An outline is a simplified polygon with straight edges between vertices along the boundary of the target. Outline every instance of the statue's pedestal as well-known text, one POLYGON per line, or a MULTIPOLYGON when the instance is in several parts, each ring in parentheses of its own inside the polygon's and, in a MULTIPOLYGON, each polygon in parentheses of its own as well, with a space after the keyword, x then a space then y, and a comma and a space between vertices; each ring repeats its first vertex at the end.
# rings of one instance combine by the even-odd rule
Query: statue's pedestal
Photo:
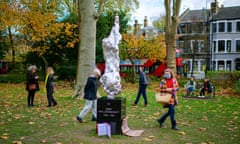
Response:
POLYGON ((100 123, 109 123, 111 127, 111 134, 121 134, 121 127, 123 118, 127 117, 126 116, 126 98, 122 97, 116 97, 113 99, 107 99, 107 97, 102 97, 97 100, 97 124, 100 123))

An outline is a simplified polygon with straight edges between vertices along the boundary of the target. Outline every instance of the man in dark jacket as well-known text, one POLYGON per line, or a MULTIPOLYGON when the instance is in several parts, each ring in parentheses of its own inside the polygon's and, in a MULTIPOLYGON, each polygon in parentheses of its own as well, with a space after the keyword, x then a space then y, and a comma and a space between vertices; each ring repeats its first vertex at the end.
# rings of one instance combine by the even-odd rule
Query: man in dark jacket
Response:
POLYGON ((83 122, 83 117, 87 114, 90 109, 92 109, 92 121, 96 121, 97 117, 97 112, 96 114, 97 108, 97 97, 98 81, 98 77, 102 76, 101 75, 101 73, 99 69, 94 69, 93 74, 88 77, 87 82, 84 89, 84 93, 85 105, 84 107, 78 116, 76 117, 79 122, 83 122))
POLYGON ((148 104, 146 92, 147 84, 148 86, 149 82, 146 76, 146 75, 143 70, 143 67, 140 67, 139 69, 140 73, 139 82, 139 87, 137 96, 133 104, 131 105, 136 106, 139 100, 141 95, 143 95, 144 101, 144 106, 147 106, 148 104))

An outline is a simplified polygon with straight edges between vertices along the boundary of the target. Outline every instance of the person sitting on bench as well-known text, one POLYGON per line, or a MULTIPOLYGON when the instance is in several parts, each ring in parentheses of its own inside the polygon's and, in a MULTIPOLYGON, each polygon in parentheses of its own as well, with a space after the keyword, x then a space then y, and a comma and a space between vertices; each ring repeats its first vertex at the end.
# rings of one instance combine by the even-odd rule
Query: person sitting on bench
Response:
POLYGON ((203 86, 200 91, 200 96, 205 96, 205 91, 209 92, 207 93, 212 93, 212 86, 209 79, 207 78, 205 78, 204 81, 203 86))
POLYGON ((187 82, 186 87, 187 91, 187 95, 189 95, 193 96, 194 94, 194 92, 196 88, 196 83, 194 79, 194 77, 191 77, 189 81, 187 82))

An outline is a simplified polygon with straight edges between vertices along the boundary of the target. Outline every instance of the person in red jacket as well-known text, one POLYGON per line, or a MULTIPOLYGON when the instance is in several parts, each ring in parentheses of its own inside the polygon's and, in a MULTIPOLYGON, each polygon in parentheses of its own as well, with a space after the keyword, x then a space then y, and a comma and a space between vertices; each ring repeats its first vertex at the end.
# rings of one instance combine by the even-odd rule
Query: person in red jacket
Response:
POLYGON ((170 117, 171 122, 172 126, 172 129, 175 130, 179 130, 176 125, 177 125, 175 118, 175 107, 178 103, 177 95, 178 85, 177 79, 175 78, 174 73, 171 69, 166 69, 164 72, 164 78, 160 83, 160 91, 163 93, 171 93, 172 95, 171 99, 170 100, 169 104, 163 106, 168 108, 168 112, 167 112, 157 120, 160 125, 160 127, 162 127, 164 122, 169 115, 170 117))

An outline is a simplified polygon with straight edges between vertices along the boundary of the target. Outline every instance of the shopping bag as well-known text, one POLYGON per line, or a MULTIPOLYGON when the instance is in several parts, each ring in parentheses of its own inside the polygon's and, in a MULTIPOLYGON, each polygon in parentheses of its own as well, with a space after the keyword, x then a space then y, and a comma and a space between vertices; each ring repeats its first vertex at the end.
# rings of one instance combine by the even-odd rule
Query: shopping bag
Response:
POLYGON ((170 100, 172 96, 172 94, 170 93, 157 93, 155 94, 156 100, 158 103, 166 104, 169 104, 170 100))

